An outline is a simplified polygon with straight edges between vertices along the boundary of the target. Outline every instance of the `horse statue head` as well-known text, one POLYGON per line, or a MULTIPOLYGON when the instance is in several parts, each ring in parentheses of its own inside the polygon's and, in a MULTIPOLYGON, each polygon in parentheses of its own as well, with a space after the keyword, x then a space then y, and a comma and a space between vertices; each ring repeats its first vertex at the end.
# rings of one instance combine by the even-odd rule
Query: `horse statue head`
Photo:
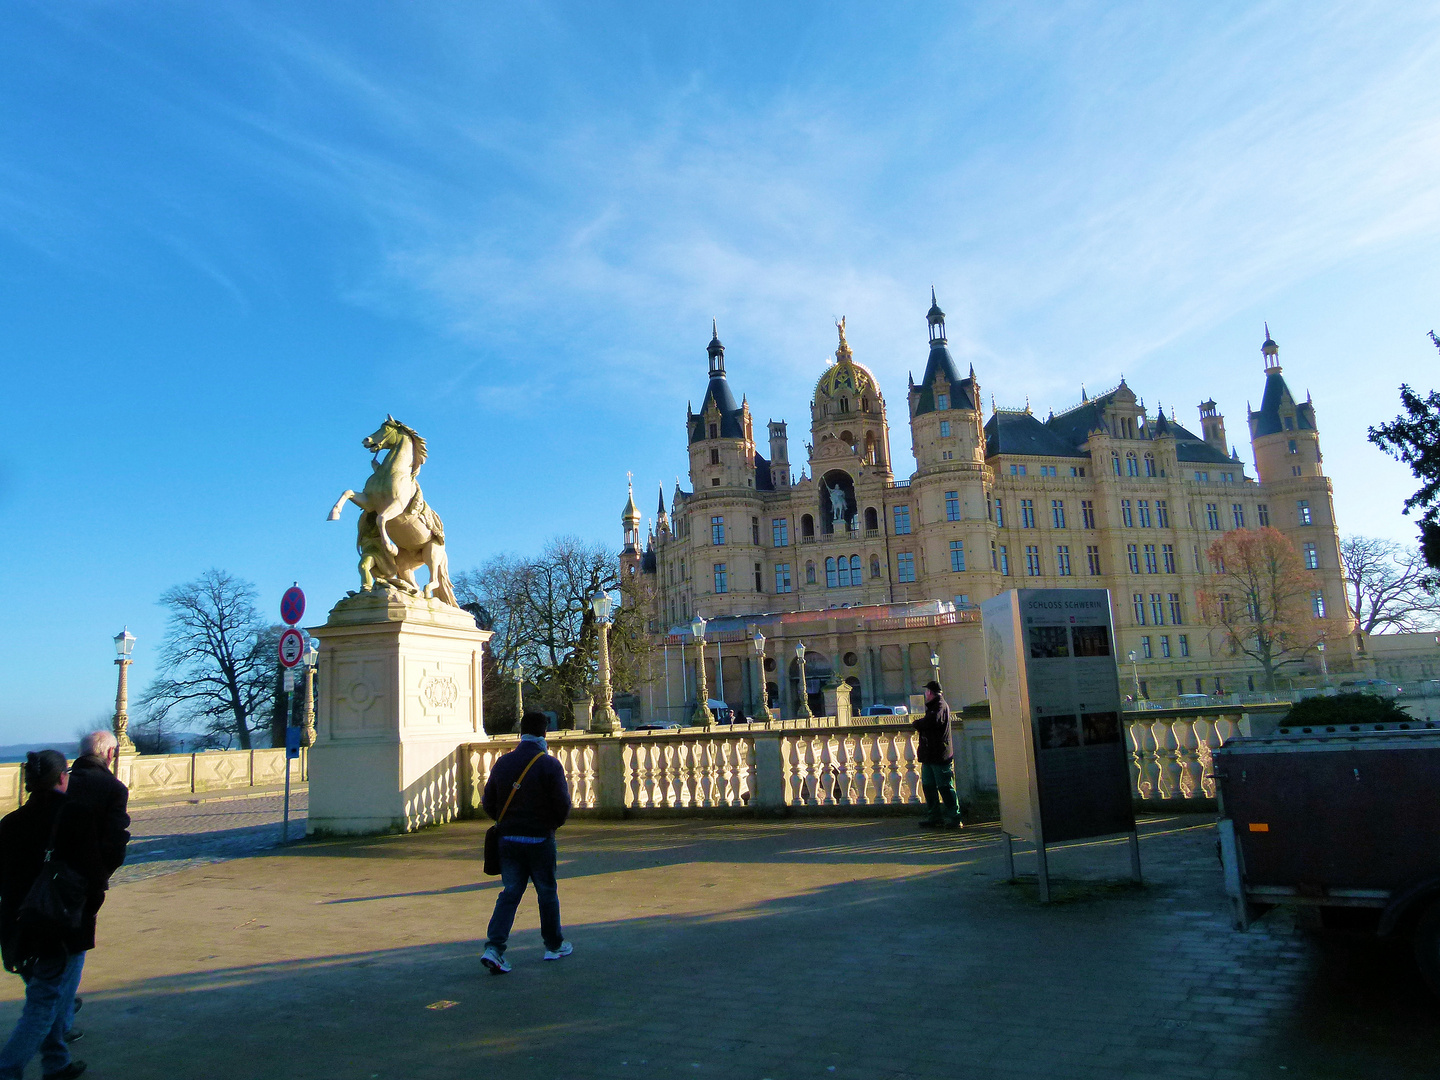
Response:
POLYGON ((413 429, 387 414, 385 422, 373 433, 362 440, 362 445, 368 450, 377 455, 383 451, 397 449, 408 439, 411 441, 413 458, 412 473, 417 473, 426 460, 427 453, 425 440, 413 429))

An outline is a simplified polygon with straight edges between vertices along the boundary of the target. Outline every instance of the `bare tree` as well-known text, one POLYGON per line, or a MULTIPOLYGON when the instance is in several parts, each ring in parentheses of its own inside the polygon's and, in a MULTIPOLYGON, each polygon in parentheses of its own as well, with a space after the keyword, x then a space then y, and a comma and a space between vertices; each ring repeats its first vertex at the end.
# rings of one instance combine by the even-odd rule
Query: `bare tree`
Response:
POLYGON ((1343 622, 1314 615, 1313 584, 1290 540, 1274 528, 1232 530, 1213 543, 1207 552, 1214 574, 1199 593, 1202 617, 1209 626, 1222 631, 1230 648, 1255 660, 1262 668, 1268 690, 1276 690, 1276 675, 1283 667, 1303 663, 1321 641, 1337 638, 1348 631, 1343 622))
POLYGON ((1387 539, 1352 535, 1343 539, 1340 551, 1346 578, 1350 604, 1360 630, 1366 633, 1402 632, 1434 627, 1440 612, 1440 577, 1427 565, 1420 551, 1387 539))
POLYGON ((251 748, 251 735, 261 709, 270 703, 277 665, 277 629, 264 622, 256 608, 256 587, 221 570, 211 569, 193 581, 167 589, 158 602, 170 612, 165 635, 158 656, 161 673, 149 686, 137 704, 147 710, 147 723, 159 723, 171 715, 201 722, 215 741, 227 746, 233 739, 242 750, 251 748))

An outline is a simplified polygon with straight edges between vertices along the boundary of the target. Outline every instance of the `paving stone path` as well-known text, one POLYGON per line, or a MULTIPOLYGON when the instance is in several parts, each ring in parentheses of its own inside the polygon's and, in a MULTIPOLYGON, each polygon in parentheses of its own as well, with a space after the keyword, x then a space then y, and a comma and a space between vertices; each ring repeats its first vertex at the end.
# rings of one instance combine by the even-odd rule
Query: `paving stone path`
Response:
MULTIPOLYGON (((312 1078, 318 1080, 423 1080, 465 1077, 548 1080, 634 1078, 1076 1080, 1409 1080, 1440 1075, 1440 1005, 1425 992, 1407 956, 1363 940, 1313 937, 1274 917, 1239 935, 1228 928, 1210 824, 1201 814, 1146 818, 1141 843, 1147 883, 1132 887, 1123 843, 1072 845, 1052 853, 1056 903, 1039 906, 1032 880, 1006 884, 994 826, 936 836, 903 819, 574 822, 561 833, 561 903, 575 955, 557 963, 542 962, 533 897, 526 897, 511 945, 512 975, 489 977, 477 961, 498 883, 480 874, 481 822, 464 822, 410 836, 297 844, 117 885, 101 915, 100 946, 87 961, 84 1055, 96 1077, 312 1078)), ((237 805, 155 819, 155 835, 207 837, 225 816, 263 836, 265 807, 237 805)), ((20 984, 0 982, 0 1028, 14 1023, 20 984)))

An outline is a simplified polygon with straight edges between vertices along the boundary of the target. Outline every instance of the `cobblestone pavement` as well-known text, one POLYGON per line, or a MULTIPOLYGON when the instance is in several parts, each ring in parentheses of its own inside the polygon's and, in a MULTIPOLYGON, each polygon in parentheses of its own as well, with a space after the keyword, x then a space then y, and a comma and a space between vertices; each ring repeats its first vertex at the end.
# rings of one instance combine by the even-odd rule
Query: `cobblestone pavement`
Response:
MULTIPOLYGON (((1147 818, 1141 844, 1147 883, 1131 886, 1124 843, 1075 844, 1052 852, 1055 904, 1038 905, 1032 880, 1007 885, 994 827, 934 836, 903 820, 574 822, 561 832, 561 897, 573 957, 542 963, 533 893, 525 898, 511 943, 512 975, 489 977, 477 961, 498 884, 479 870, 483 823, 464 822, 410 836, 300 844, 117 886, 101 914, 100 945, 87 962, 84 1056, 97 1077, 313 1078, 317 1080, 419 1080, 480 1076, 522 1080, 703 1077, 744 1079, 1201 1080, 1408 1080, 1440 1074, 1440 1013, 1405 955, 1362 940, 1312 937, 1274 916, 1241 935, 1227 925, 1211 826, 1202 815, 1147 818)), ((18 1015, 19 981, 0 983, 0 1028, 18 1015)), ((1018 857, 1018 870, 1033 873, 1033 856, 1018 857)))
MULTIPOLYGON (((139 802, 131 806, 131 837, 126 862, 112 879, 112 887, 175 872, 184 869, 248 855, 277 846, 282 842, 283 792, 263 795, 214 794, 183 801, 167 801, 151 807, 139 802)), ((303 838, 308 804, 308 786, 301 784, 291 790, 290 837, 303 838)))

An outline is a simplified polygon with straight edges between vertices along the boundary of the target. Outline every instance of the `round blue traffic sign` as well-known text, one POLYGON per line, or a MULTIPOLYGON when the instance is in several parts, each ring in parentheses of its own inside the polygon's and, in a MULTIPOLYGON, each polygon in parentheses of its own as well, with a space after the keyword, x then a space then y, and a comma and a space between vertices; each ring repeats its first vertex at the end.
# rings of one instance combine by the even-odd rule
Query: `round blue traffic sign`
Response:
POLYGON ((280 609, 283 622, 292 626, 297 625, 303 616, 305 608, 305 599, 303 591, 296 585, 287 590, 282 597, 280 609))

